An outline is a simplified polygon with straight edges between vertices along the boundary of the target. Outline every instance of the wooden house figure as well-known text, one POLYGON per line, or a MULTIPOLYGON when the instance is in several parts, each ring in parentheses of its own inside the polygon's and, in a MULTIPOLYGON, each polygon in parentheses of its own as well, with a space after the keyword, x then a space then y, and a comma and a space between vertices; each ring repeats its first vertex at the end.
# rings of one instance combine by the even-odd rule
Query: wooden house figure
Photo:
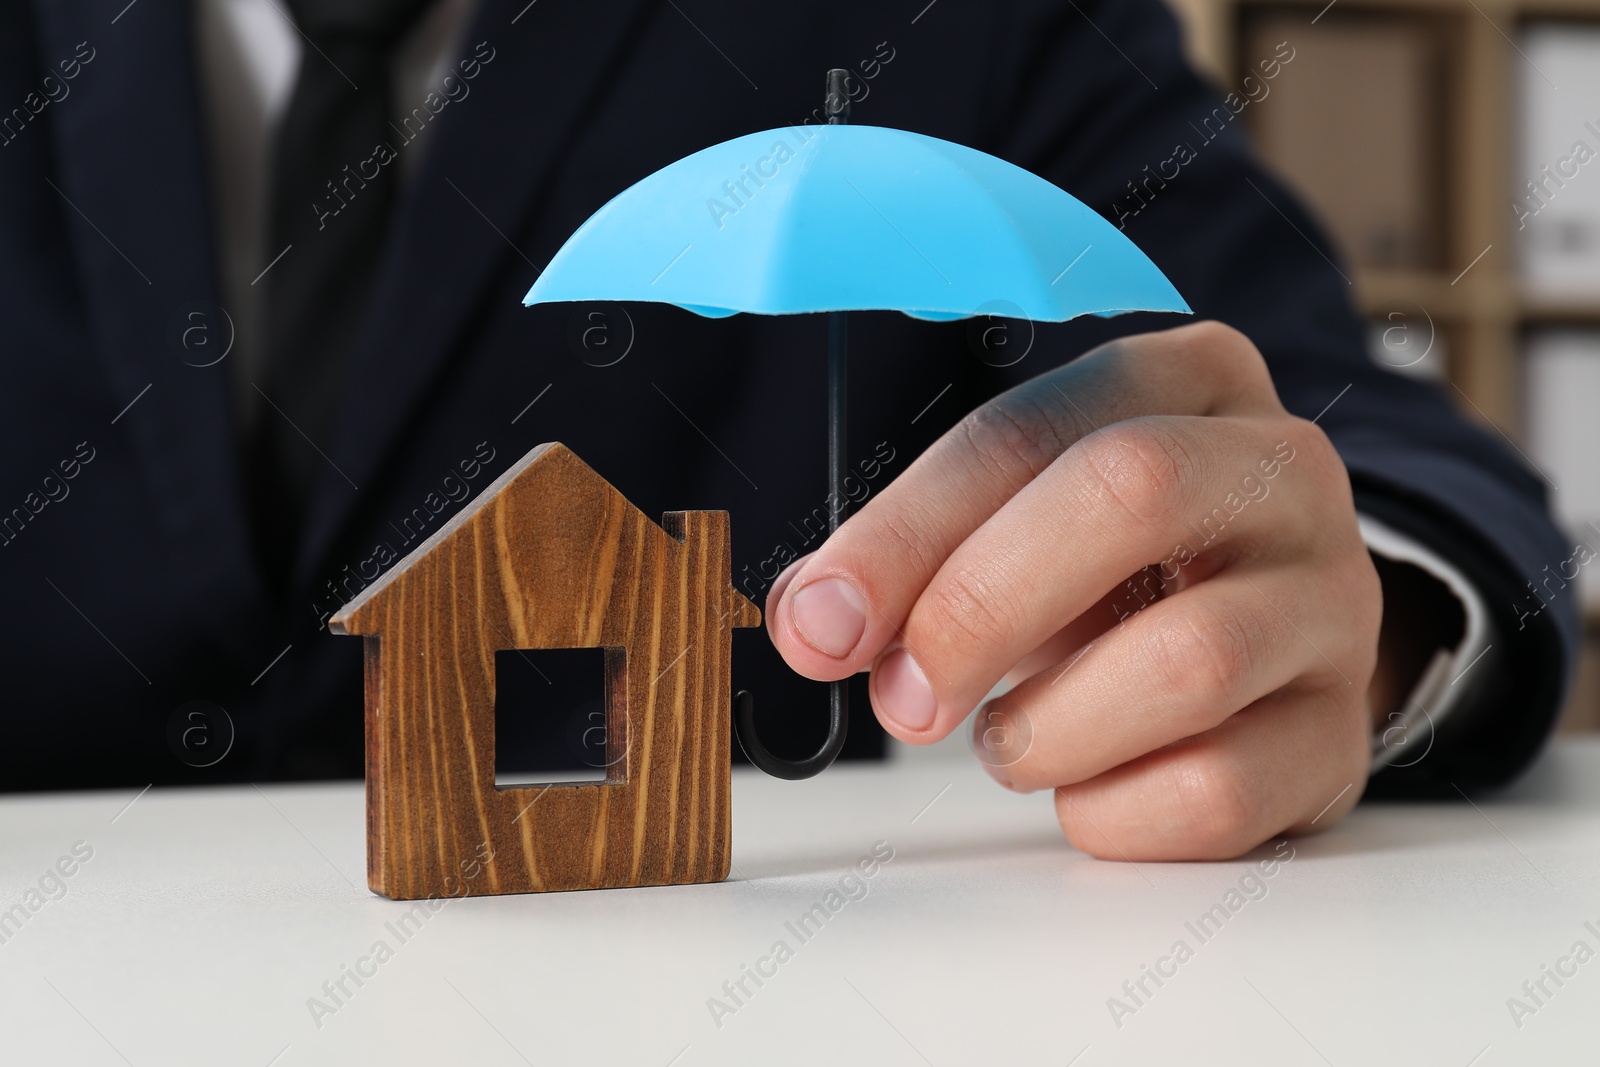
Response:
POLYGON ((724 879, 730 865, 731 628, 760 625, 760 610, 731 586, 730 526, 726 511, 672 512, 657 526, 565 446, 551 443, 533 449, 450 521, 331 618, 332 632, 364 636, 368 879, 372 891, 397 899, 705 882, 724 879), (607 780, 529 787, 495 786, 495 653, 503 649, 602 648, 604 652, 607 780))

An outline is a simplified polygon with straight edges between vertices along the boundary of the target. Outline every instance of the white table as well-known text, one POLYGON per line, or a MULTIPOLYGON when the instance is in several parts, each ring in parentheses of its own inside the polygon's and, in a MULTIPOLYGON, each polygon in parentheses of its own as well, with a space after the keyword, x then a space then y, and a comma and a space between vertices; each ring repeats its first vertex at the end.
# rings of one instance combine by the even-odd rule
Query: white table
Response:
POLYGON ((359 785, 148 791, 16 797, 0 800, 0 907, 16 902, 79 840, 94 852, 0 949, 0 1063, 114 1065, 485 1064, 963 1064, 1492 1065, 1600 1062, 1600 957, 1586 963, 1517 1028, 1506 1002, 1581 939, 1599 951, 1600 851, 1600 741, 1564 741, 1519 788, 1489 803, 1364 806, 1331 833, 1293 842, 1294 857, 1203 942, 1188 928, 1251 869, 1249 862, 1137 866, 1088 860, 1063 844, 1046 796, 1016 797, 991 784, 971 762, 929 757, 870 768, 838 767, 805 784, 735 773, 735 877, 724 884, 449 901, 402 941, 390 927, 414 905, 378 899, 364 889, 363 798, 359 785), (882 840, 895 856, 804 943, 788 928, 882 840), (1180 940, 1193 949, 1118 1027, 1108 1004, 1180 940), (794 951, 716 1025, 707 1003, 768 953, 780 939, 794 951), (371 975, 335 1004, 322 990, 383 940, 393 956, 360 964, 371 975), (314 1020, 309 997, 330 1007, 314 1020))

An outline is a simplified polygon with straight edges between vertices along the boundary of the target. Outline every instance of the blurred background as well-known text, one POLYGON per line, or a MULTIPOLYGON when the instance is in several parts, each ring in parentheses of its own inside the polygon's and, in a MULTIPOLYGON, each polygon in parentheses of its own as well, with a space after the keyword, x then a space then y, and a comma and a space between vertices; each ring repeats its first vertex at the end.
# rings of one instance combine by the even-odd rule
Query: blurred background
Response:
POLYGON ((1563 718, 1563 732, 1600 730, 1600 315, 1600 0, 1168 0, 1184 24, 1190 58, 1236 98, 1261 154, 1305 196, 1343 251, 1358 304, 1368 318, 1372 357, 1399 372, 1441 380, 1465 413, 1503 433, 1547 481, 1574 556, 1533 576, 1523 612, 1568 595, 1581 599, 1587 626, 1583 662, 1563 718))

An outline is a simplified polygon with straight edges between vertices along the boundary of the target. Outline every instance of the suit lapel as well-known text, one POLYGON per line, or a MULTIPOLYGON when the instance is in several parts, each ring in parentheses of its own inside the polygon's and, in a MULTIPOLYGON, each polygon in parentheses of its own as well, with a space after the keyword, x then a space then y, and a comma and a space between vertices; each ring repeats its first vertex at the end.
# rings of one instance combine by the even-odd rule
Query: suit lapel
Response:
POLYGON ((299 584, 311 583, 342 526, 359 503, 362 487, 374 480, 399 432, 417 411, 442 362, 491 285, 495 270, 515 252, 504 233, 518 233, 559 164, 566 145, 622 52, 647 5, 645 0, 485 0, 463 52, 471 58, 481 42, 492 54, 456 113, 442 112, 415 184, 399 205, 388 255, 375 285, 372 312, 331 447, 339 471, 328 469, 313 498, 306 545, 296 569, 299 584), (447 264, 448 285, 438 281, 447 264))
POLYGON ((51 110, 57 192, 80 270, 85 305, 108 379, 113 411, 128 403, 106 435, 121 435, 132 447, 173 558, 174 599, 198 605, 210 635, 252 660, 259 652, 237 620, 259 616, 263 595, 251 552, 237 466, 229 388, 229 360, 213 361, 226 347, 232 328, 215 304, 206 161, 195 83, 188 5, 156 0, 125 6, 125 0, 38 0, 36 5, 43 62, 93 55, 73 83, 71 96, 51 110))

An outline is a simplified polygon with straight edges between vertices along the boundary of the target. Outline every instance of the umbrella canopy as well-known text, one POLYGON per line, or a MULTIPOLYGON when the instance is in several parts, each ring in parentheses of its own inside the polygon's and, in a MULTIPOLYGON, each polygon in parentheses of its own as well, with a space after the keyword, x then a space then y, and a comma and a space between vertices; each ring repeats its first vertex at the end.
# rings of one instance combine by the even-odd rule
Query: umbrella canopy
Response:
POLYGON ((1049 182, 994 156, 944 140, 897 129, 859 125, 787 127, 754 133, 701 150, 648 176, 610 201, 571 236, 528 292, 523 303, 602 300, 666 302, 715 318, 737 313, 782 314, 880 309, 941 321, 989 313, 1044 322, 1137 310, 1189 312, 1187 304, 1157 267, 1122 233, 1090 208, 1049 182))

